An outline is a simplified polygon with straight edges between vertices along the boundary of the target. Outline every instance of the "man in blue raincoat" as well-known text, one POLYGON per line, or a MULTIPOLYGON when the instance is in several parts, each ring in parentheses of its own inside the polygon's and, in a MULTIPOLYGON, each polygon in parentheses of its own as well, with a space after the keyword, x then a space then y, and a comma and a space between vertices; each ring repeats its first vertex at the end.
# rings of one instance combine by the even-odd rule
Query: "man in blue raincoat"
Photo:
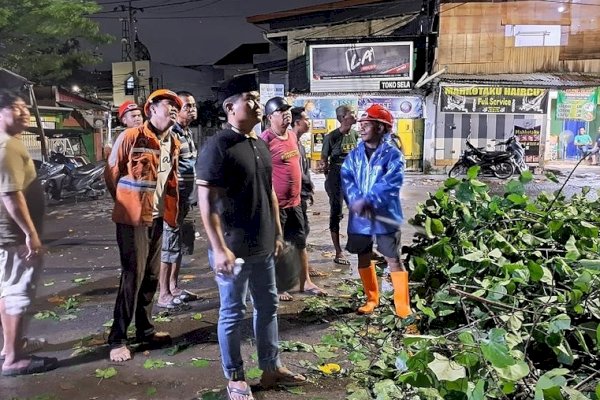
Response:
POLYGON ((347 251, 358 255, 358 269, 367 299, 366 304, 358 308, 360 314, 371 314, 379 303, 379 291, 374 263, 371 259, 373 243, 376 239, 378 250, 385 258, 390 270, 390 274, 394 289, 394 301, 396 314, 400 317, 404 318, 411 314, 408 285, 408 273, 400 261, 400 231, 397 226, 403 219, 400 196, 400 191, 404 175, 404 157, 396 142, 390 139, 390 133, 393 123, 393 118, 389 110, 380 105, 376 104, 368 108, 359 120, 362 141, 346 158, 342 166, 341 174, 345 200, 350 211, 348 230, 347 251), (379 221, 378 218, 396 221, 398 224, 390 224, 379 221))

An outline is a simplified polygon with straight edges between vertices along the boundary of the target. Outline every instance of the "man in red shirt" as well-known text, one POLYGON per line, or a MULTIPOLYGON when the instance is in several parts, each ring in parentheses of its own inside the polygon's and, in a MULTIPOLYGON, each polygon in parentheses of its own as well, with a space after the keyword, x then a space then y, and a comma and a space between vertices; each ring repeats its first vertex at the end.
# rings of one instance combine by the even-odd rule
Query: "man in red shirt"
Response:
MULTIPOLYGON (((326 295, 326 292, 313 283, 309 275, 308 258, 306 247, 306 233, 304 225, 304 219, 301 207, 301 193, 302 175, 298 145, 298 140, 295 133, 288 129, 292 119, 290 109, 291 107, 283 97, 274 97, 265 104, 265 111, 271 127, 262 132, 261 137, 267 144, 272 157, 273 173, 273 185, 278 200, 281 223, 285 241, 290 242, 299 250, 300 260, 302 266, 300 280, 300 291, 310 294, 319 295, 326 295)), ((280 301, 290 301, 294 298, 287 292, 279 292, 280 301)))

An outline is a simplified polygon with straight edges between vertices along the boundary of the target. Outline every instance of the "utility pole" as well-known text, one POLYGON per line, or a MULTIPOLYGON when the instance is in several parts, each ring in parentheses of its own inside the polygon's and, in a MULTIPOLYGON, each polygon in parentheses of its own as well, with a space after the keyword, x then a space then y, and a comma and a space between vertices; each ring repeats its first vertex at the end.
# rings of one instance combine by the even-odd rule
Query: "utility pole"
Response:
POLYGON ((134 17, 137 11, 143 11, 143 8, 137 8, 132 5, 133 0, 128 0, 128 6, 122 5, 114 8, 114 12, 120 10, 127 13, 127 17, 121 19, 122 23, 122 61, 126 61, 127 56, 131 62, 132 73, 131 77, 133 78, 133 92, 134 102, 137 104, 139 100, 139 80, 136 62, 136 55, 134 29, 135 18, 134 17))
POLYGON ((132 69, 134 88, 133 94, 134 96, 134 102, 138 105, 139 95, 139 81, 137 72, 136 61, 136 55, 134 39, 133 32, 133 27, 134 19, 133 17, 134 13, 132 5, 132 0, 129 0, 128 3, 129 31, 129 38, 128 38, 130 46, 130 56, 132 65, 132 69))

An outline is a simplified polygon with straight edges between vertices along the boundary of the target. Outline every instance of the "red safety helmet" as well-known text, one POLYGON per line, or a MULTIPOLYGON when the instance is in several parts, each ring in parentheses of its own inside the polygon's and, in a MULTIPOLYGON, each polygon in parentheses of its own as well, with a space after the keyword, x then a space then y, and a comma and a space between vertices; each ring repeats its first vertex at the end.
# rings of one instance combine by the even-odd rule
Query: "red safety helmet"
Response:
POLYGON ((381 105, 379 104, 373 104, 362 114, 358 121, 358 122, 369 121, 375 121, 380 122, 389 126, 393 126, 393 117, 390 111, 381 105))
POLYGON ((130 111, 137 110, 143 111, 141 110, 143 109, 134 102, 129 100, 127 100, 120 105, 118 109, 118 117, 120 121, 126 113, 130 111))
POLYGON ((152 102, 164 99, 168 99, 174 101, 178 106, 180 110, 183 106, 183 102, 176 93, 170 90, 166 89, 158 89, 150 94, 144 106, 144 112, 147 117, 149 117, 149 108, 152 102))

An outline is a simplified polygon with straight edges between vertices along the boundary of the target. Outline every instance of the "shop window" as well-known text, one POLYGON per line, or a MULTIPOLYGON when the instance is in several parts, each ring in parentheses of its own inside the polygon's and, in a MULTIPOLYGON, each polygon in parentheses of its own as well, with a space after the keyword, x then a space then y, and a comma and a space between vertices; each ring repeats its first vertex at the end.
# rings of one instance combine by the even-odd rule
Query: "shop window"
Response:
POLYGON ((515 47, 535 47, 556 46, 560 46, 561 38, 561 25, 505 25, 505 37, 514 37, 515 47))

